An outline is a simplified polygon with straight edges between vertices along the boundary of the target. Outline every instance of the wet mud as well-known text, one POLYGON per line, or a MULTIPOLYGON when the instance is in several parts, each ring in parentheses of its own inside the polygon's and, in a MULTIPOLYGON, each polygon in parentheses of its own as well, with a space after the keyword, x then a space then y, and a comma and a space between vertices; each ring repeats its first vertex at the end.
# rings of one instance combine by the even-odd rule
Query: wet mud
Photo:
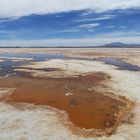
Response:
POLYGON ((38 105, 48 105, 67 112, 69 116, 70 121, 76 126, 87 129, 101 129, 110 128, 118 123, 117 119, 115 114, 119 113, 122 110, 126 108, 126 103, 120 100, 107 96, 107 93, 105 94, 97 92, 94 88, 95 87, 99 85, 104 81, 109 79, 110 77, 103 73, 98 73, 100 72, 92 74, 86 76, 82 76, 78 78, 58 79, 52 78, 54 79, 41 79, 23 78, 19 77, 15 78, 8 78, 1 80, 0 81, 0 86, 3 87, 13 87, 17 88, 10 96, 6 96, 2 99, 5 100, 9 103, 30 103, 38 105))

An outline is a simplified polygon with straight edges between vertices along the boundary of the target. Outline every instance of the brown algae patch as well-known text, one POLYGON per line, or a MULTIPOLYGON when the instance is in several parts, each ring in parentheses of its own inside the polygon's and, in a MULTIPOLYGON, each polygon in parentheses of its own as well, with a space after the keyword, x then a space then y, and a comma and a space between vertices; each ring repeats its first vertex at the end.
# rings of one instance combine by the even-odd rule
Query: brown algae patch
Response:
POLYGON ((78 78, 56 78, 44 79, 22 78, 9 78, 0 80, 1 87, 13 87, 18 88, 4 100, 8 101, 10 103, 29 103, 37 105, 48 105, 55 108, 66 111, 69 117, 69 119, 73 125, 70 123, 70 128, 77 131, 77 133, 83 132, 87 132, 85 134, 94 136, 108 134, 112 133, 123 117, 123 116, 127 114, 132 105, 129 101, 124 98, 116 97, 112 94, 108 93, 100 93, 92 89, 93 86, 100 85, 104 81, 109 79, 109 76, 103 73, 97 72, 99 73, 90 74, 85 76, 81 76, 78 78))

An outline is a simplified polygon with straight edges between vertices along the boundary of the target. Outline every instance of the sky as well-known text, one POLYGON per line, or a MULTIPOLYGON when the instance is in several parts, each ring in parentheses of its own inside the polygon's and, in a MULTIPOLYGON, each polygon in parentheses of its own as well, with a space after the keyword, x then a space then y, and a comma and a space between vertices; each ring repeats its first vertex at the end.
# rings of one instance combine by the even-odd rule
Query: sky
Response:
POLYGON ((140 0, 4 0, 0 0, 0 46, 91 46, 100 45, 113 42, 119 42, 140 44, 140 0))

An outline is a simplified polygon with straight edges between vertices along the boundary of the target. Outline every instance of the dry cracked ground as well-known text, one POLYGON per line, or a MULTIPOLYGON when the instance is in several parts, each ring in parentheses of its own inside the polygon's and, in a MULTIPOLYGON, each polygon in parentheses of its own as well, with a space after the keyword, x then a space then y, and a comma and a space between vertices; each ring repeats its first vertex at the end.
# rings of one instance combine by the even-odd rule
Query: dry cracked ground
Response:
POLYGON ((89 49, 66 49, 62 48, 56 49, 54 48, 50 49, 38 48, 34 49, 26 48, 18 49, 0 49, 0 140, 119 140, 138 140, 140 136, 140 57, 140 49, 117 48, 111 49, 107 48, 105 49, 101 48, 89 49))

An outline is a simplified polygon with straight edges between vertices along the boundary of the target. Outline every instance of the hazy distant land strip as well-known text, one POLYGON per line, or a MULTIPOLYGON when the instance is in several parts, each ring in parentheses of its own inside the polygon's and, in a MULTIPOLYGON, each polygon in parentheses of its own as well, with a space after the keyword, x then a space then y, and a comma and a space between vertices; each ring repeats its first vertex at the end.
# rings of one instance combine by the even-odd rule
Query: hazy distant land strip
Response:
POLYGON ((92 46, 31 46, 27 47, 23 46, 0 46, 0 48, 140 48, 140 44, 127 44, 119 42, 112 42, 114 43, 104 44, 106 45, 92 46))

